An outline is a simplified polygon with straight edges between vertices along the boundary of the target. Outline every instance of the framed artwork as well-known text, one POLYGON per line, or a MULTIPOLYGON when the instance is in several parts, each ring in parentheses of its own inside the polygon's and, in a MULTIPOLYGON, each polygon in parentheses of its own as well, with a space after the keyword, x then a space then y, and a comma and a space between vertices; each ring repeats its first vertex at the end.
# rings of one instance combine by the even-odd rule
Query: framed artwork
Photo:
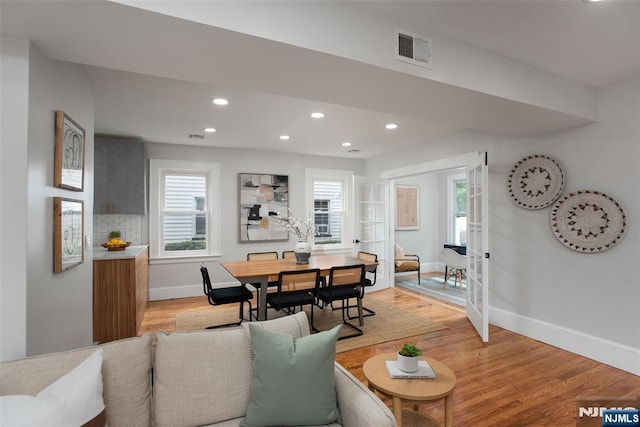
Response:
POLYGON ((61 188, 76 191, 83 191, 84 181, 84 162, 85 140, 85 130, 81 127, 70 117, 62 111, 56 111, 55 124, 55 134, 54 185, 61 188))
POLYGON ((419 230, 419 187, 410 185, 395 185, 395 202, 396 206, 395 223, 395 230, 419 230))
POLYGON ((245 173, 239 173, 239 241, 243 243, 265 241, 288 241, 289 235, 284 224, 279 223, 274 217, 279 214, 286 216, 289 204, 288 175, 280 175, 245 173))
POLYGON ((68 269, 84 262, 84 210, 83 201, 79 200, 68 199, 60 197, 54 197, 54 273, 62 272, 68 269))

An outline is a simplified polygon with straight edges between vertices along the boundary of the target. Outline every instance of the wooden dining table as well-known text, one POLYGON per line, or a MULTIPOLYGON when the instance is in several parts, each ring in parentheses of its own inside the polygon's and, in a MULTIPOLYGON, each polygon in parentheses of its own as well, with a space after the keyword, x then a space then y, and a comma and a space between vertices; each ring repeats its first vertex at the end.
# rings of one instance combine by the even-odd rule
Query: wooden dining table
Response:
POLYGON ((244 285, 249 284, 260 284, 258 320, 266 320, 266 302, 268 283, 277 281, 279 272, 286 271, 313 269, 320 269, 322 276, 328 276, 332 267, 364 264, 367 271, 374 271, 378 262, 363 260, 353 256, 342 254, 320 254, 310 256, 308 264, 297 264, 295 258, 282 259, 242 261, 233 261, 221 263, 222 267, 228 271, 232 276, 244 285))

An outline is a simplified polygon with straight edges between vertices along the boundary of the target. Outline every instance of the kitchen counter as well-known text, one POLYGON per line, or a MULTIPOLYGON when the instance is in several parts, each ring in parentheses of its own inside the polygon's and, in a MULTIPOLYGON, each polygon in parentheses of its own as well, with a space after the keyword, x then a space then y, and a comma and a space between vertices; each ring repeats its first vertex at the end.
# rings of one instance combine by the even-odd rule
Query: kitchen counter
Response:
POLYGON ((101 246, 93 248, 93 261, 105 260, 109 260, 126 259, 135 258, 149 246, 147 245, 132 245, 121 251, 109 251, 101 246))

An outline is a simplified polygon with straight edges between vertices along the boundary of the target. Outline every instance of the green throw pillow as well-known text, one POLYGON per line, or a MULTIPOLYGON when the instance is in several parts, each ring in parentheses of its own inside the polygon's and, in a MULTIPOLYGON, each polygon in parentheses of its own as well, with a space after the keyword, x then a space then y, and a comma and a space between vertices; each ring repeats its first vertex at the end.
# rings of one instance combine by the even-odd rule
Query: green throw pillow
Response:
POLYGON ((257 325, 249 324, 254 354, 254 375, 250 391, 250 398, 245 418, 241 422, 241 427, 259 427, 279 425, 318 425, 329 424, 337 420, 338 413, 334 374, 336 344, 341 324, 330 330, 299 338, 295 338, 289 335, 266 330, 257 325))

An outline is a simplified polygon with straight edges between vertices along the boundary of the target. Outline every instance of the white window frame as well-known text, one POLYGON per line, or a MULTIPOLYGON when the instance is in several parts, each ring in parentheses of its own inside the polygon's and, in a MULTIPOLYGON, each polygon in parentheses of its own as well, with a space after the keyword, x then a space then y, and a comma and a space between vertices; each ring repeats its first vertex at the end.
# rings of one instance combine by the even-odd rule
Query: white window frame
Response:
POLYGON ((353 249, 353 228, 355 220, 353 206, 353 190, 354 172, 345 170, 320 169, 308 168, 305 171, 305 201, 306 212, 314 212, 315 208, 313 194, 314 196, 314 180, 338 181, 342 183, 343 193, 343 220, 341 243, 337 244, 315 244, 315 240, 312 247, 314 250, 335 251, 349 250, 353 249))
POLYGON ((149 235, 150 259, 173 259, 220 257, 220 164, 211 162, 199 162, 150 159, 150 194, 149 235), (207 250, 181 251, 165 251, 162 237, 164 233, 164 223, 162 214, 164 199, 164 176, 172 173, 181 174, 202 175, 206 177, 207 222, 207 231, 206 235, 207 245, 207 250))
POLYGON ((455 213, 457 200, 455 196, 456 192, 456 183, 460 181, 467 181, 466 173, 462 172, 460 173, 447 175, 447 235, 448 243, 454 244, 456 242, 454 216, 455 213))

